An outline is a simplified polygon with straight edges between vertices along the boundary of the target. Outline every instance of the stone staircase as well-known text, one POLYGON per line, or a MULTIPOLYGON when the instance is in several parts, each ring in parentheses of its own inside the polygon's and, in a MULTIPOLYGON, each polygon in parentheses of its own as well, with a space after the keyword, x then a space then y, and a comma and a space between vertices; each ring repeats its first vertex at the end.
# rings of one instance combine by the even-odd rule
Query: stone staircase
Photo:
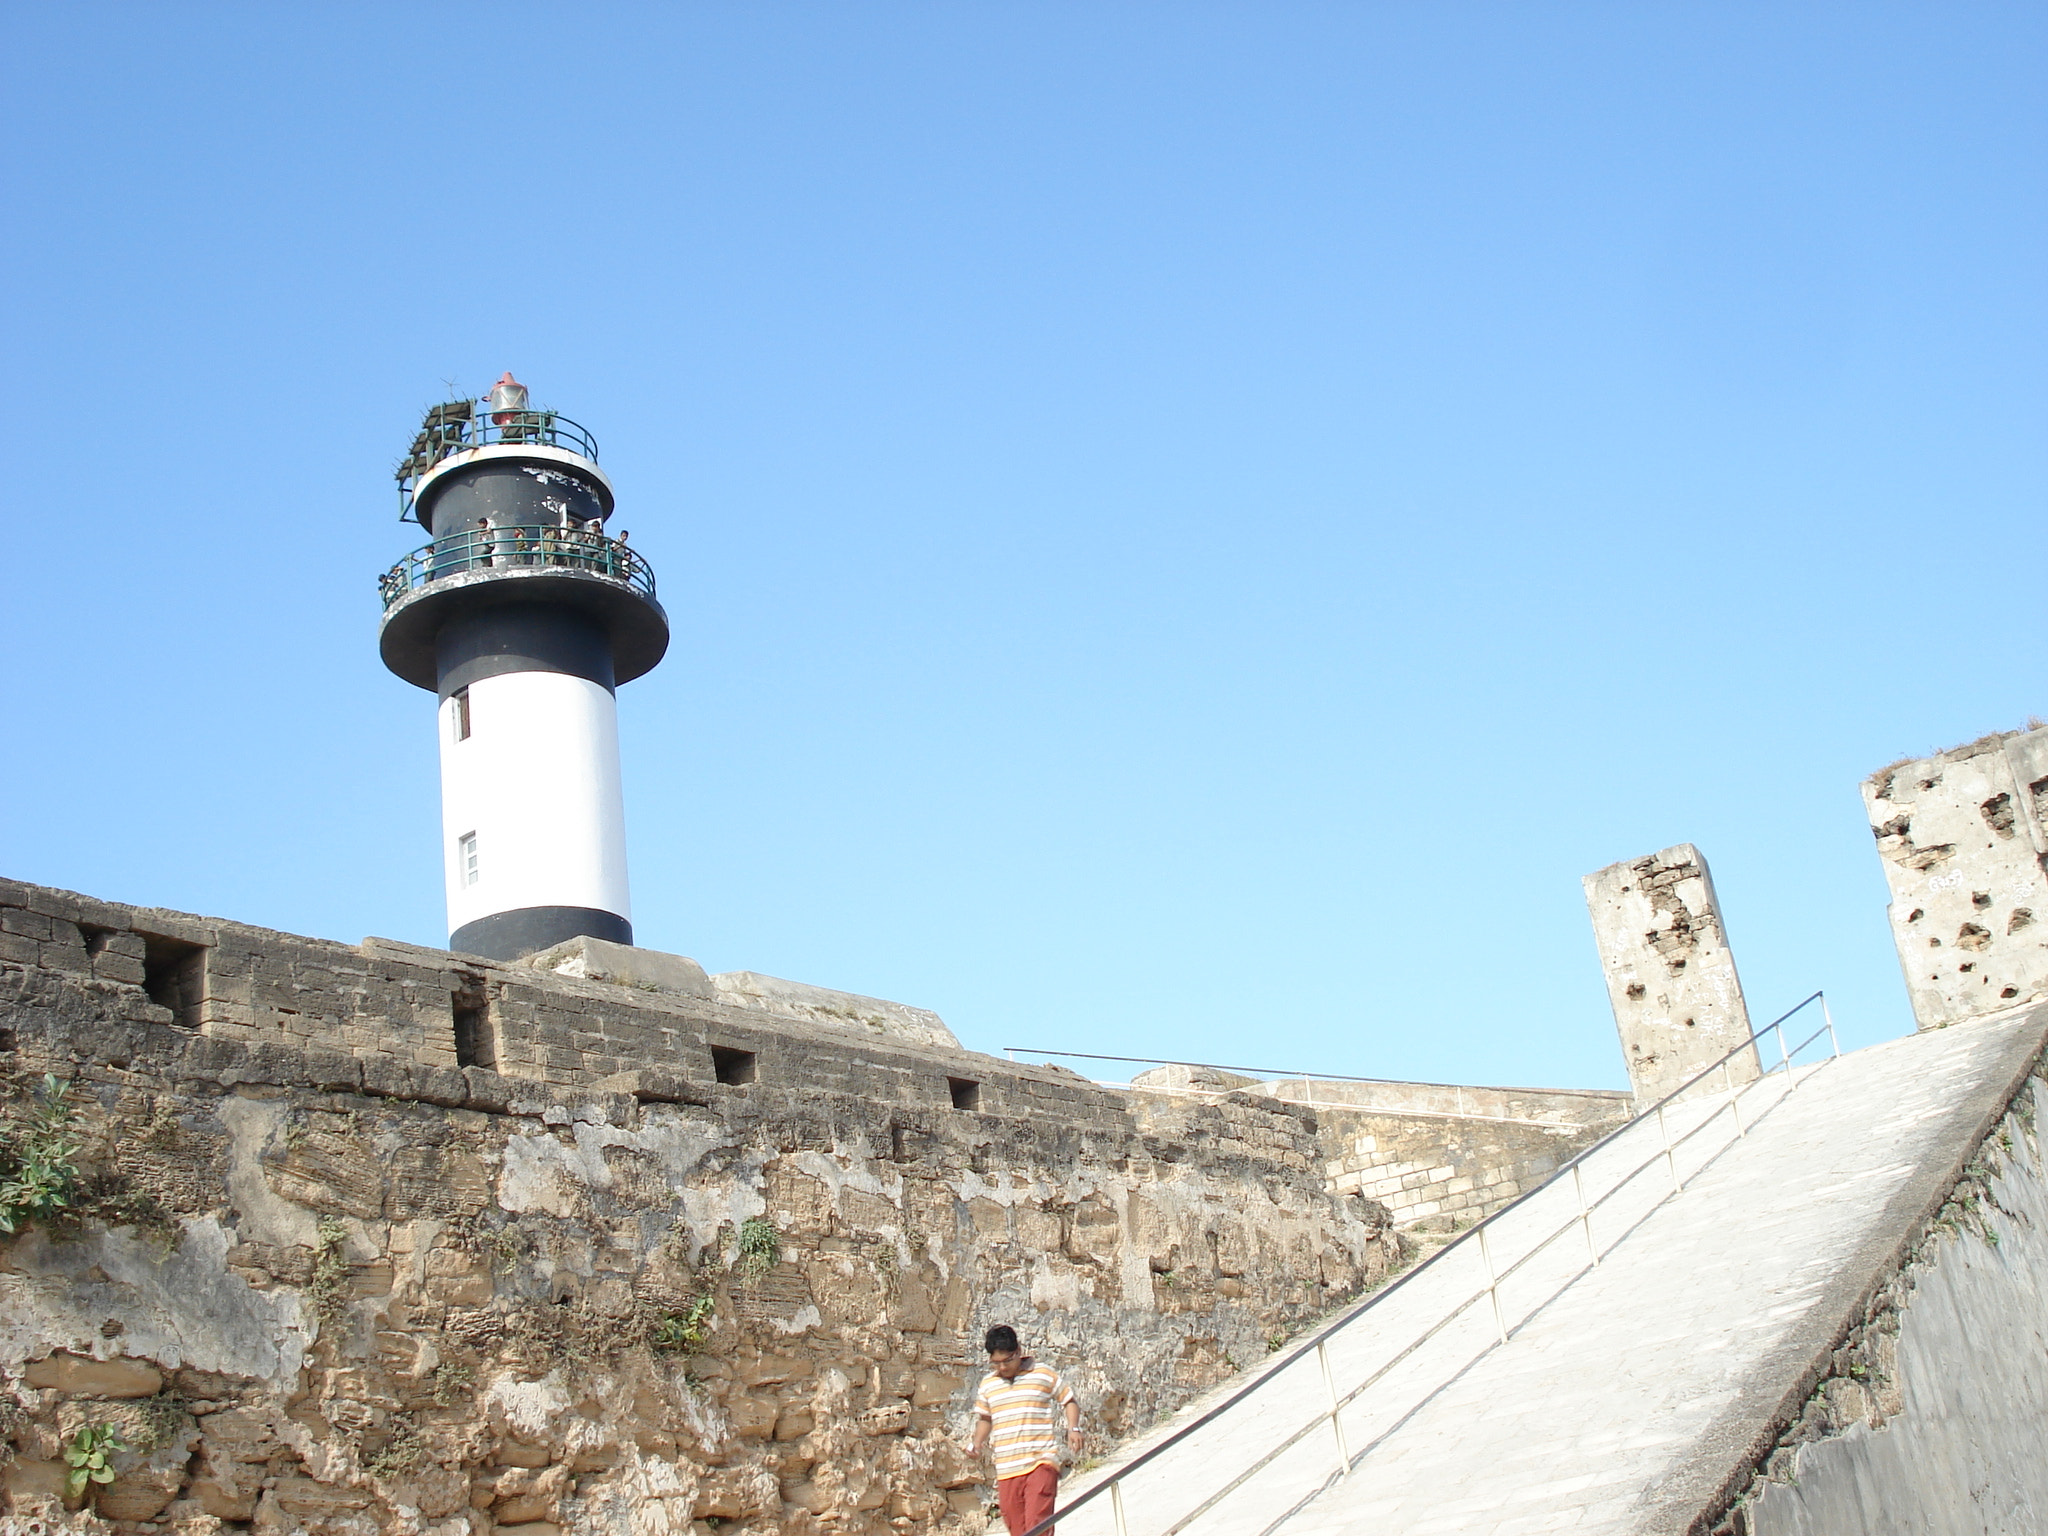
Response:
MULTIPOLYGON (((1119 1481, 1059 1523, 1064 1536, 1501 1536, 1557 1531, 1653 1536, 1732 1531, 1791 1536, 1888 1531, 2033 1536, 2048 1529, 2048 1432, 2019 1428, 2008 1461, 1989 1468, 1952 1526, 1953 1488, 1910 1470, 1930 1458, 1905 1455, 1866 1501, 1893 1514, 1811 1516, 1798 1502, 1836 1447, 1876 1433, 1908 1446, 1914 1383, 1867 1381, 1815 1397, 1882 1303, 1910 1311, 1912 1266, 1991 1259, 1977 1304, 2048 1348, 2048 1206, 2037 1223, 2025 1212, 2040 1156, 2029 1115, 2039 1083, 2028 1078, 2048 1040, 2048 1007, 1878 1045, 1763 1080, 1741 1097, 1741 1136, 1722 1096, 1697 1097, 1631 1127, 1582 1166, 1588 1199, 1649 1163, 1593 1216, 1590 1247, 1572 1178, 1563 1178, 1409 1273, 1316 1349, 1291 1348, 1265 1369, 1255 1392, 1241 1379, 1197 1402, 1067 1488, 1062 1503, 1119 1481), (1962 1232, 1951 1197, 1968 1170, 1989 1191, 1962 1232), (1119 1479, 1117 1473, 1192 1424, 1194 1432, 1119 1479), (1825 1408, 1853 1401, 1862 1417, 1845 1432, 1825 1408), (1978 1246, 1960 1257, 1939 1247, 1950 1231, 1978 1246), (1487 1279, 1535 1252, 1498 1286, 1496 1316, 1487 1279), (1814 1443, 1771 1456, 1791 1428, 1814 1443), (1763 1462, 1800 1480, 1757 1483, 1763 1462), (1988 1150, 2010 1177, 1971 1167, 1988 1150), (1666 1161, 1663 1142, 1700 1126, 1666 1161), (1332 1395, 1347 1399, 1332 1427, 1332 1395)), ((1926 1418, 1993 1412, 1983 1402, 2048 1395, 2048 1354, 2007 1346, 2004 1358, 1964 1359, 1990 1322, 1943 1333, 1958 1358, 1932 1374, 1984 1380, 1926 1418)), ((1891 1360, 1875 1343, 1855 1359, 1891 1360)))

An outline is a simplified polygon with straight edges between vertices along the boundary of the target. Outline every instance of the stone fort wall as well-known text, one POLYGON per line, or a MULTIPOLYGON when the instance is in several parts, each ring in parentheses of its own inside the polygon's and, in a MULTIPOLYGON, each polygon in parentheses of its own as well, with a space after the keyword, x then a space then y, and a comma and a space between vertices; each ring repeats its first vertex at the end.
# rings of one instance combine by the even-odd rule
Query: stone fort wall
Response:
POLYGON ((1245 1094, 1205 1101, 1116 1093, 1066 1072, 774 1013, 728 999, 614 985, 375 940, 353 947, 9 883, 0 888, 0 1087, 19 1118, 44 1072, 69 1082, 81 1179, 72 1211, 0 1241, 0 1478, 17 1515, 63 1502, 63 1445, 83 1427, 113 1425, 126 1445, 94 1516, 132 1532, 705 1532, 974 1532, 983 1528, 984 1474, 960 1453, 982 1327, 1010 1320, 1076 1381, 1101 1439, 1131 1432, 1264 1355, 1277 1338, 1384 1277, 1401 1251, 1382 1209, 1329 1191, 1313 1111, 1245 1094))

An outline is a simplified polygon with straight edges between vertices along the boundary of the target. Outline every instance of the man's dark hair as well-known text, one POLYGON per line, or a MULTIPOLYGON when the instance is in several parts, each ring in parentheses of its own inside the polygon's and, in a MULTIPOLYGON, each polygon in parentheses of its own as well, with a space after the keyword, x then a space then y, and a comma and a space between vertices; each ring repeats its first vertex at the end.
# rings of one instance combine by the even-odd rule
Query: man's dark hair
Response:
POLYGON ((1018 1337, 1014 1328, 1009 1325, 995 1325, 987 1330, 984 1341, 985 1351, 990 1354, 1014 1352, 1020 1349, 1018 1337))

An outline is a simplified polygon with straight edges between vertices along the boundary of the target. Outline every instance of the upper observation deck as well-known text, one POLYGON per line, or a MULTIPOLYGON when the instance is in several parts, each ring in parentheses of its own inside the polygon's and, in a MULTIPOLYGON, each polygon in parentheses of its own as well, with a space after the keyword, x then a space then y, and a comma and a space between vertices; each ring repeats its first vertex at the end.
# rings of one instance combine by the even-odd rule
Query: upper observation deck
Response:
POLYGON ((594 436, 581 425, 551 410, 495 408, 490 396, 481 399, 447 402, 430 408, 419 431, 396 470, 402 518, 429 523, 419 510, 450 471, 492 459, 555 461, 582 471, 601 493, 602 515, 608 515, 614 505, 609 481, 597 467, 598 447, 594 436))
POLYGON ((602 628, 617 683, 643 675, 661 660, 669 641, 669 626, 647 560, 604 529, 616 503, 612 486, 597 465, 597 443, 586 429, 556 412, 530 407, 527 388, 506 374, 486 397, 434 405, 396 471, 403 515, 428 529, 433 542, 406 556, 380 577, 380 649, 386 665, 407 682, 434 689, 443 630, 454 620, 471 621, 482 608, 553 609, 576 609, 602 628))

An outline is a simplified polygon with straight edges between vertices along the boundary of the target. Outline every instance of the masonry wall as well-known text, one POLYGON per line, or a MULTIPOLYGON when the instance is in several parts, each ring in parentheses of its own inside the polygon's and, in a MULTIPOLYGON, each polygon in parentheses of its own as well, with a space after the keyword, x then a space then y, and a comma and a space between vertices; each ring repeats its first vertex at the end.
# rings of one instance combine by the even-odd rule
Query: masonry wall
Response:
POLYGON ((982 1327, 1009 1320, 1077 1382, 1097 1436, 1124 1435, 1265 1355, 1270 1340, 1385 1275, 1400 1251, 1381 1211, 1326 1190, 1312 1112, 1235 1095, 1212 1102, 1125 1098, 1062 1073, 960 1052, 893 1050, 828 1030, 373 941, 355 949, 13 886, 10 948, 0 964, 0 1087, 17 1115, 42 1072, 68 1079, 84 1145, 78 1207, 0 1243, 0 1477, 16 1516, 47 1510, 62 1492, 61 1444, 85 1425, 113 1424, 129 1446, 97 1507, 116 1531, 521 1533, 726 1531, 968 1533, 981 1529, 985 1474, 959 1451, 982 1327), (712 1049, 756 1051, 753 1082, 721 1082, 712 1049), (955 1107, 964 1080, 980 1107, 955 1107))
POLYGON ((2041 1151, 2042 1117, 2048 1113, 2048 1083, 2035 1076, 1916 1256, 1881 1296, 1869 1324, 1838 1351, 1838 1366, 1729 1528, 1751 1536, 1981 1536, 2048 1531, 2048 1458, 2042 1454, 2048 1415, 2048 1168, 2041 1151))
POLYGON ((1892 899, 1888 915, 1916 1020, 1926 1030, 2048 997, 2048 821, 2048 729, 1992 735, 1943 753, 1894 765, 1869 778, 1862 789, 1892 899))
POLYGON ((934 1112, 952 1108, 955 1080, 971 1083, 978 1106, 995 1114, 1050 1113, 1069 1121, 1126 1126, 1123 1098, 1062 1067, 1011 1063, 982 1054, 890 1040, 853 1021, 841 1028, 719 998, 621 986, 374 938, 353 946, 159 909, 131 907, 17 882, 0 881, 0 961, 90 976, 129 988, 123 1006, 210 1039, 346 1053, 363 1062, 379 1083, 454 1106, 468 1101, 461 1070, 473 1066, 536 1088, 591 1090, 599 1085, 659 1098, 669 1080, 705 1086, 718 1080, 717 1052, 751 1053, 756 1080, 856 1094, 934 1112))
POLYGON ((1384 1203, 1397 1224, 1465 1222, 1484 1216, 1542 1181, 1561 1164, 1631 1117, 1632 1097, 1618 1092, 1483 1088, 1417 1084, 1365 1084, 1292 1079, 1269 1086, 1284 1099, 1314 1108, 1325 1173, 1335 1191, 1384 1203))

